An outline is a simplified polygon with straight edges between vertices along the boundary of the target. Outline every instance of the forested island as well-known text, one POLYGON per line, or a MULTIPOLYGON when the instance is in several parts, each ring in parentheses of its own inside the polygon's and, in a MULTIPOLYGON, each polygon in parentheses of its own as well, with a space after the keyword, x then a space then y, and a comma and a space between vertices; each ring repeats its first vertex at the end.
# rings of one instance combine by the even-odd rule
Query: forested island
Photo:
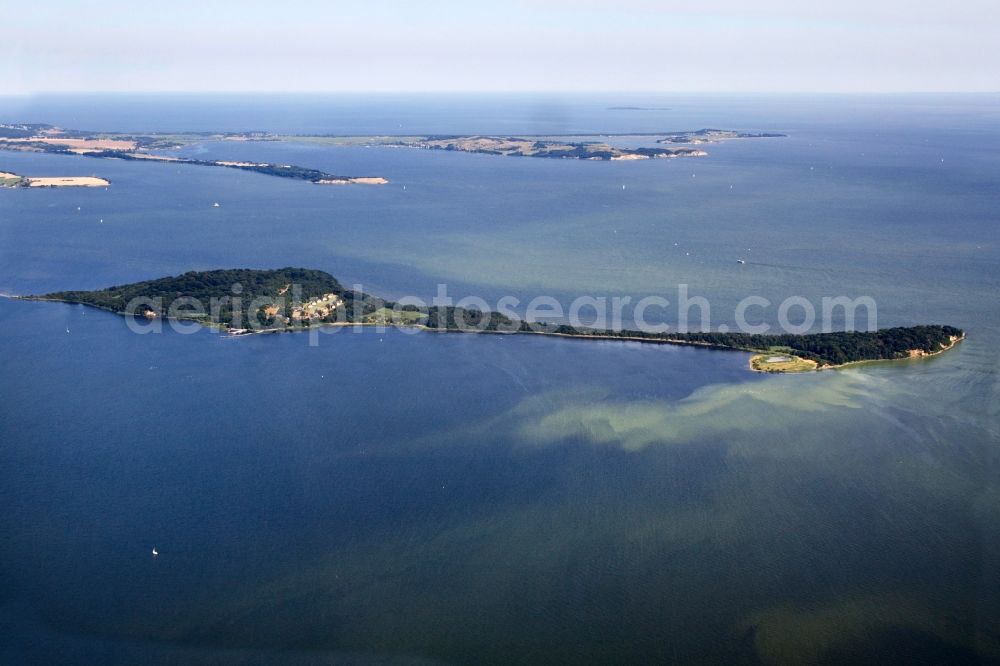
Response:
POLYGON ((164 317, 196 321, 237 334, 291 331, 319 325, 384 325, 417 327, 431 331, 470 333, 542 334, 582 339, 625 340, 664 344, 698 345, 712 348, 756 352, 750 367, 763 372, 797 372, 867 361, 904 359, 935 354, 950 348, 965 337, 963 330, 942 324, 882 329, 877 331, 804 334, 762 334, 708 332, 690 333, 653 333, 634 330, 609 330, 521 320, 497 312, 451 307, 417 308, 344 288, 336 278, 323 271, 291 267, 273 270, 239 269, 188 272, 182 275, 88 291, 65 291, 20 298, 84 304, 128 316, 152 319, 164 317))

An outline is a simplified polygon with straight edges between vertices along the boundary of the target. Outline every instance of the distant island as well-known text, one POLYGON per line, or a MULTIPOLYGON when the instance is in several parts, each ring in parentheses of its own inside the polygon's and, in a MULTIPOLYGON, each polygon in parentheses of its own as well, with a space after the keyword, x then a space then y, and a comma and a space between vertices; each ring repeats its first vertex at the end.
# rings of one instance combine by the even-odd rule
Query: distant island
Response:
POLYGON ((730 139, 765 138, 778 138, 787 136, 779 133, 755 132, 750 132, 716 129, 702 129, 691 132, 682 132, 672 133, 656 141, 661 144, 695 144, 712 143, 730 139))
POLYGON ((868 361, 906 359, 936 354, 949 349, 966 337, 960 328, 938 325, 889 328, 870 332, 846 332, 807 334, 687 333, 649 333, 641 331, 576 328, 567 325, 515 320, 500 313, 451 307, 434 307, 424 310, 408 305, 404 306, 372 295, 345 289, 337 279, 323 271, 292 267, 273 270, 239 269, 189 272, 185 274, 90 291, 66 291, 19 298, 83 304, 121 314, 153 320, 164 317, 194 321, 226 330, 233 335, 283 332, 324 325, 383 325, 415 327, 430 331, 472 333, 538 334, 583 339, 622 340, 664 344, 688 345, 753 352, 750 368, 764 372, 802 372, 868 361), (142 299, 137 307, 134 299, 142 299))
MULTIPOLYGON (((506 156, 605 161, 622 161, 707 156, 706 151, 692 146, 732 139, 784 137, 784 134, 714 129, 676 132, 583 134, 573 135, 391 135, 369 136, 329 135, 281 135, 255 131, 215 133, 163 133, 133 134, 65 129, 45 124, 0 124, 0 150, 27 151, 82 155, 90 157, 167 162, 240 169, 280 177, 299 179, 318 184, 385 184, 387 179, 377 176, 339 176, 304 167, 251 161, 202 160, 165 155, 154 151, 177 149, 207 140, 256 142, 271 141, 310 143, 333 147, 352 145, 417 148, 506 156), (629 137, 654 139, 655 143, 674 147, 621 147, 608 144, 608 137, 629 137)), ((618 107, 622 110, 641 110, 640 107, 618 107)))
POLYGON ((607 108, 607 110, 614 111, 671 111, 672 109, 668 107, 656 107, 634 106, 612 106, 607 108))
POLYGON ((559 135, 452 135, 352 137, 348 136, 281 136, 272 139, 334 145, 353 145, 403 147, 475 153, 513 157, 526 157, 604 161, 621 161, 706 156, 708 152, 691 146, 733 139, 766 138, 784 137, 785 134, 713 129, 703 129, 685 132, 573 134, 559 135), (641 139, 652 139, 659 144, 671 144, 678 147, 666 148, 645 146, 630 148, 610 145, 606 140, 611 137, 641 139))
POLYGON ((699 144, 716 142, 729 139, 783 137, 783 134, 747 132, 712 129, 702 129, 697 131, 648 134, 618 134, 561 136, 530 136, 445 135, 402 138, 395 141, 386 138, 381 142, 386 145, 490 154, 503 156, 618 161, 708 156, 702 149, 687 147, 666 148, 648 147, 627 148, 611 145, 605 141, 588 139, 614 136, 625 137, 657 137, 657 144, 699 144))
MULTIPOLYGON (((155 154, 148 151, 157 147, 171 147, 176 144, 149 137, 134 137, 110 133, 94 133, 63 129, 41 124, 28 124, 10 125, 0 125, 0 150, 80 155, 95 158, 161 162, 239 169, 272 176, 302 180, 321 185, 372 184, 386 184, 389 180, 378 176, 344 176, 331 174, 318 170, 299 166, 250 161, 203 160, 155 154)), ((47 183, 54 186, 58 183, 47 183)))
POLYGON ((409 140, 399 140, 395 145, 428 149, 479 153, 517 157, 529 157, 612 161, 705 156, 706 152, 691 148, 677 148, 673 149, 644 147, 634 148, 616 147, 604 142, 497 136, 477 136, 434 136, 409 140))

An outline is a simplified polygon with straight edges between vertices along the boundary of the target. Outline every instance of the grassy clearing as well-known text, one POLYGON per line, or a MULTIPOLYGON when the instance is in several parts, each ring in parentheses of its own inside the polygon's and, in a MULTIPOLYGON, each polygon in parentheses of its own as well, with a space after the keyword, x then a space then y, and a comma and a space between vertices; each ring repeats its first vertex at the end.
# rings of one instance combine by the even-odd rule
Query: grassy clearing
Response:
POLYGON ((20 187, 28 185, 28 179, 14 174, 2 173, 0 176, 0 187, 7 188, 20 187))
POLYGON ((412 311, 403 311, 395 312, 389 308, 381 308, 365 317, 365 323, 392 325, 405 324, 413 324, 418 322, 425 316, 420 313, 412 311))
POLYGON ((752 370, 760 372, 783 373, 793 373, 814 371, 817 367, 817 362, 781 352, 769 352, 755 355, 750 360, 750 366, 752 370))

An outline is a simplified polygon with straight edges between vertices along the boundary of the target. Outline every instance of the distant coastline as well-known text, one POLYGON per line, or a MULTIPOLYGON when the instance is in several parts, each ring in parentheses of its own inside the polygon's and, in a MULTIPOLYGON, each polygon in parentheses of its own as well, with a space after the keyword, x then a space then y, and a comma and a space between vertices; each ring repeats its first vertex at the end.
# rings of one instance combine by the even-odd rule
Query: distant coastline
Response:
POLYGON ((317 184, 386 184, 388 180, 380 176, 342 176, 300 166, 251 161, 203 160, 166 155, 152 151, 176 149, 206 140, 303 142, 335 147, 349 145, 416 148, 506 156, 601 161, 624 161, 707 156, 706 152, 696 145, 733 139, 782 137, 786 135, 775 133, 714 129, 677 132, 562 135, 461 135, 341 136, 281 135, 259 132, 130 134, 67 129, 45 124, 24 123, 20 124, 0 124, 0 150, 82 155, 95 158, 154 161, 240 169, 274 176, 304 180, 317 184), (612 145, 606 139, 613 136, 654 138, 658 146, 625 147, 612 145))
MULTIPOLYGON (((78 155, 92 158, 158 162, 238 169, 273 176, 307 181, 319 185, 340 185, 353 184, 376 185, 389 183, 386 178, 379 176, 347 176, 331 174, 315 169, 292 165, 252 161, 204 160, 164 155, 148 152, 154 148, 164 148, 170 145, 162 140, 149 137, 135 137, 113 133, 89 132, 69 130, 41 124, 0 125, 0 150, 78 155)), ((47 186, 59 186, 60 183, 51 182, 47 186)))
POLYGON ((625 134, 619 135, 595 134, 556 136, 441 135, 392 139, 388 136, 381 139, 382 145, 489 154, 502 156, 592 160, 599 161, 621 161, 689 157, 706 157, 708 153, 692 145, 713 143, 731 139, 784 137, 784 134, 712 129, 702 129, 689 132, 670 132, 651 134, 625 134), (629 148, 611 145, 602 139, 610 136, 657 137, 656 144, 674 144, 674 148, 650 147, 639 147, 629 148))

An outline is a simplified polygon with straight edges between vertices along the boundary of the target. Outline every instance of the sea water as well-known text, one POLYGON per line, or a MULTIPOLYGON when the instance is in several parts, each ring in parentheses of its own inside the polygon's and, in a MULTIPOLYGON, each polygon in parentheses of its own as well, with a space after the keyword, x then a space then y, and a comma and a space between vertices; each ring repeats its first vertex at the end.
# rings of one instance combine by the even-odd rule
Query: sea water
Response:
POLYGON ((809 661, 1000 658, 1000 364, 997 360, 1000 275, 1000 113, 996 96, 679 97, 610 95, 581 97, 46 97, 1 100, 0 120, 122 131, 268 131, 296 134, 663 132, 715 127, 786 133, 788 137, 710 143, 707 158, 615 163, 515 158, 398 148, 207 140, 180 152, 203 159, 252 159, 390 179, 388 186, 325 187, 228 169, 0 152, 0 169, 28 175, 100 175, 113 181, 108 189, 0 190, 0 291, 16 294, 94 288, 209 268, 301 266, 322 269, 376 294, 432 298, 441 283, 457 298, 617 296, 676 298, 678 284, 710 301, 712 325, 734 325, 738 301, 755 294, 775 304, 758 315, 773 326, 783 298, 872 297, 880 326, 944 323, 965 328, 969 339, 941 357, 804 375, 762 376, 747 371, 747 354, 627 343, 344 329, 312 345, 305 333, 225 339, 214 333, 135 335, 118 316, 74 305, 0 300, 0 655, 5 662, 288 661, 492 662, 809 661))

